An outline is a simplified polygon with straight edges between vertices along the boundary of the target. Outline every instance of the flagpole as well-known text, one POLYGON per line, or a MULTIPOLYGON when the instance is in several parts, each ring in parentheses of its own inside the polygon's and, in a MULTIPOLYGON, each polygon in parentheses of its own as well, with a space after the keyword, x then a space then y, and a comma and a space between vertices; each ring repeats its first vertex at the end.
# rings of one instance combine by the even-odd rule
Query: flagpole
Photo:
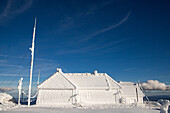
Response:
POLYGON ((31 58, 32 56, 31 61, 30 75, 29 89, 28 98, 28 106, 30 106, 31 90, 32 80, 33 67, 34 55, 34 44, 35 38, 36 24, 36 17, 35 19, 34 30, 33 34, 32 47, 30 48, 31 52, 31 58))

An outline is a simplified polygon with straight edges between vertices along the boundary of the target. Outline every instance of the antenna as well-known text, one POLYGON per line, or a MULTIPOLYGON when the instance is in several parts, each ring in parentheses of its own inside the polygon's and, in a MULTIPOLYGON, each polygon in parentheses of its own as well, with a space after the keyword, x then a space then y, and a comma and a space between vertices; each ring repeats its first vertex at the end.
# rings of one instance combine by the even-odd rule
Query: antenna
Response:
POLYGON ((39 85, 39 81, 40 75, 40 70, 39 68, 39 73, 38 78, 37 85, 39 85))
POLYGON ((35 38, 36 24, 36 19, 35 17, 35 21, 33 34, 32 47, 30 48, 31 52, 31 57, 32 55, 31 62, 30 75, 29 89, 28 98, 28 106, 30 106, 31 90, 32 81, 32 77, 33 67, 34 53, 34 44, 35 38))

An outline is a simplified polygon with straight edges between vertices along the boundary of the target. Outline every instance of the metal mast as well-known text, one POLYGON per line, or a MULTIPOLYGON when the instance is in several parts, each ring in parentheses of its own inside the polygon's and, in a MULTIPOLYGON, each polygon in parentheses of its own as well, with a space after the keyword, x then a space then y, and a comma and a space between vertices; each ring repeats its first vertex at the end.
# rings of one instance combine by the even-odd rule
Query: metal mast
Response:
POLYGON ((30 48, 31 52, 31 57, 32 55, 31 62, 30 75, 29 89, 28 98, 28 106, 30 106, 31 90, 32 81, 32 77, 33 67, 34 53, 34 45, 35 37, 36 23, 36 17, 35 19, 34 30, 33 34, 32 47, 30 48))

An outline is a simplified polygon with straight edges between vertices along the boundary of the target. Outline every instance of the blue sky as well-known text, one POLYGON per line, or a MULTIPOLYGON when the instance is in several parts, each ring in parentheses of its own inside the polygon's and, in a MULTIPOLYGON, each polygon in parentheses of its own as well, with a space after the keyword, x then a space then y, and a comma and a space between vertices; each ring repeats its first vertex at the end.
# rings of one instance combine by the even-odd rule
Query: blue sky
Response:
POLYGON ((37 23, 34 70, 33 77, 34 84, 36 84, 39 68, 41 71, 40 83, 57 71, 56 68, 59 67, 63 69, 63 72, 91 72, 95 71, 107 73, 116 80, 137 82, 138 80, 143 81, 151 79, 158 80, 167 84, 170 84, 170 23, 170 2, 167 0, 49 0, 1 0, 0 3, 0 73, 1 87, 4 86, 13 87, 17 86, 18 81, 21 76, 24 77, 24 83, 26 87, 28 83, 30 64, 30 53, 29 48, 31 47, 32 35, 35 17, 37 17, 37 23))

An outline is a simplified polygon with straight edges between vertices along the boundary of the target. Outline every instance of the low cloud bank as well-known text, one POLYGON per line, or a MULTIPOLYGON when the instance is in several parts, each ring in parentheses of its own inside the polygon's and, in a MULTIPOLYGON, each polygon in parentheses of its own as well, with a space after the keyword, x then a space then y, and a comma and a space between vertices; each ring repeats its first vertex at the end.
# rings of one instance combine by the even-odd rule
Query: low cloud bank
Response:
POLYGON ((0 91, 4 92, 11 91, 14 89, 6 87, 2 87, 1 86, 0 91))
POLYGON ((170 85, 167 85, 163 83, 161 83, 157 80, 147 80, 147 82, 143 83, 141 83, 141 87, 145 90, 170 90, 170 85))

